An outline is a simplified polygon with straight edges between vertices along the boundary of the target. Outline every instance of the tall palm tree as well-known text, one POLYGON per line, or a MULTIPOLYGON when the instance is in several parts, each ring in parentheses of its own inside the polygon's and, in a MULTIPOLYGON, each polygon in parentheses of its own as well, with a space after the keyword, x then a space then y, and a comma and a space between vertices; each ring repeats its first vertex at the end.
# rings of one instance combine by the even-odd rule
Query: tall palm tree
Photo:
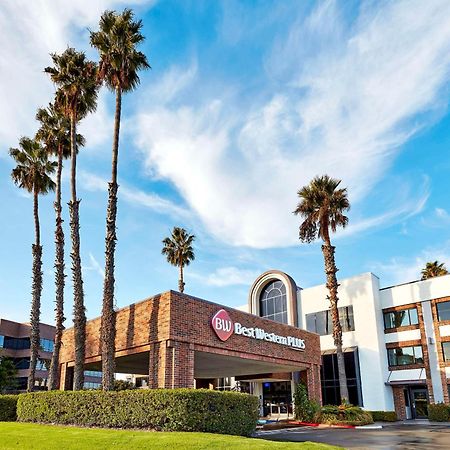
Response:
POLYGON ((79 204, 81 200, 77 198, 76 187, 76 172, 77 154, 76 129, 77 123, 89 113, 95 111, 97 104, 98 84, 96 80, 98 67, 94 62, 87 60, 85 54, 69 47, 61 55, 51 54, 54 66, 44 69, 51 77, 57 88, 55 104, 70 120, 71 172, 71 198, 69 205, 72 248, 71 252, 72 266, 72 274, 74 293, 74 305, 73 314, 75 342, 74 390, 83 389, 84 381, 85 337, 86 333, 85 329, 86 321, 80 249, 79 220, 79 204))
POLYGON ((100 58, 98 77, 111 91, 115 92, 116 100, 114 131, 112 150, 112 172, 108 192, 108 203, 106 215, 105 262, 105 270, 101 324, 102 360, 102 386, 104 390, 112 390, 114 386, 115 321, 114 300, 114 279, 116 234, 117 198, 118 185, 117 180, 122 93, 133 91, 140 82, 138 71, 150 67, 144 54, 137 50, 137 46, 144 41, 145 37, 141 34, 142 22, 134 20, 134 14, 130 9, 125 9, 120 15, 113 11, 106 11, 102 14, 99 25, 100 29, 98 32, 91 32, 90 41, 92 46, 99 50, 100 58))
POLYGON ((433 261, 435 262, 427 262, 425 267, 421 272, 422 277, 421 280, 425 280, 431 278, 446 275, 449 273, 444 264, 445 263, 440 263, 437 261, 433 261))
POLYGON ((192 244, 196 236, 188 234, 184 228, 174 227, 171 234, 171 237, 166 237, 162 242, 164 246, 161 253, 166 256, 168 262, 174 266, 179 267, 179 291, 183 294, 185 285, 183 277, 183 272, 184 266, 188 266, 195 258, 194 250, 192 244))
POLYGON ((36 364, 40 347, 40 334, 39 330, 41 297, 42 289, 42 248, 40 240, 39 203, 38 201, 39 195, 44 195, 54 190, 55 184, 50 176, 55 171, 56 163, 48 160, 48 154, 44 148, 35 140, 24 137, 19 141, 19 148, 11 148, 9 153, 16 163, 16 167, 12 171, 11 176, 14 182, 17 186, 26 190, 33 195, 34 208, 35 238, 35 242, 32 246, 33 264, 32 301, 30 319, 31 330, 30 337, 31 350, 30 371, 27 390, 30 392, 34 389, 36 364))
POLYGON ((297 192, 300 199, 294 214, 299 215, 304 219, 299 228, 299 237, 301 241, 309 243, 319 238, 323 240, 322 250, 324 258, 325 270, 327 280, 326 285, 329 291, 329 296, 333 326, 333 337, 337 352, 337 357, 341 400, 348 403, 348 392, 342 344, 342 329, 339 318, 338 305, 338 284, 336 276, 337 271, 334 254, 336 248, 331 244, 330 231, 335 232, 338 227, 346 227, 349 218, 343 214, 350 209, 347 193, 347 189, 337 189, 341 182, 326 175, 313 179, 309 185, 305 186, 297 192))
MULTIPOLYGON (((43 143, 48 154, 57 157, 56 183, 54 207, 56 215, 55 240, 55 285, 56 289, 55 302, 55 323, 56 329, 52 356, 49 373, 48 390, 54 390, 58 388, 59 356, 60 352, 62 335, 64 328, 64 288, 65 284, 64 239, 61 198, 61 178, 63 166, 63 159, 70 158, 70 120, 57 109, 54 104, 50 103, 47 108, 39 108, 36 115, 36 119, 40 123, 40 127, 36 134, 36 139, 43 143)), ((78 147, 84 145, 84 137, 78 133, 76 137, 78 147)))

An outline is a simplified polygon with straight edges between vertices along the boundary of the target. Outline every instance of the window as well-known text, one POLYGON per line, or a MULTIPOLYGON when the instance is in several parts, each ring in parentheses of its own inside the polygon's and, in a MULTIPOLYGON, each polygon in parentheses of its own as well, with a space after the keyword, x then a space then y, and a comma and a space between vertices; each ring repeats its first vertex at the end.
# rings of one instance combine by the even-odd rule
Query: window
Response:
POLYGON ((412 325, 418 325, 418 319, 417 308, 412 308, 399 311, 384 312, 384 323, 385 329, 392 329, 412 325))
POLYGON ((3 348, 11 349, 16 350, 29 349, 30 347, 30 340, 27 336, 27 338, 17 338, 6 336, 4 336, 3 343, 3 348))
POLYGON ((4 346, 4 336, 2 335, 0 335, 0 348, 3 348, 4 346))
POLYGON ((282 323, 287 324, 287 304, 286 287, 280 280, 269 282, 263 290, 260 297, 260 316, 269 319, 282 323))
POLYGON ((442 348, 444 360, 446 362, 450 362, 450 342, 443 342, 442 344, 442 348))
POLYGON ((423 364, 422 346, 409 346, 411 347, 392 348, 387 350, 388 352, 388 356, 389 366, 399 366, 406 365, 423 364))
MULTIPOLYGON (((337 361, 337 356, 335 353, 322 355, 321 378, 323 404, 339 405, 341 403, 340 394, 339 379, 337 361)), ((344 361, 347 380, 347 384, 349 395, 349 400, 351 404, 356 405, 363 406, 362 400, 358 352, 356 348, 354 351, 344 352, 344 361)))
POLYGON ((102 373, 101 371, 97 371, 87 370, 88 371, 84 371, 84 375, 87 376, 92 377, 96 377, 100 378, 102 377, 102 373))
POLYGON ((53 352, 54 347, 54 343, 53 340, 45 339, 40 339, 40 346, 42 351, 49 352, 53 352))
POLYGON ((84 386, 83 384, 84 389, 99 389, 101 387, 101 383, 91 382, 84 382, 84 386))
POLYGON ((38 359, 36 365, 36 370, 40 370, 47 371, 49 370, 51 361, 46 359, 38 359))
POLYGON ((231 377, 224 377, 226 378, 221 378, 217 379, 217 385, 216 389, 219 390, 228 390, 226 391, 232 390, 232 386, 231 377))
MULTIPOLYGON (((333 328, 331 310, 326 311, 323 311, 306 315, 306 326, 308 331, 315 332, 322 336, 332 334, 333 328)), ((355 329, 354 325, 353 310, 352 305, 338 308, 340 324, 343 332, 354 331, 355 329)))
POLYGON ((447 302, 438 303, 437 306, 438 320, 441 321, 450 321, 450 301, 445 301, 447 302))

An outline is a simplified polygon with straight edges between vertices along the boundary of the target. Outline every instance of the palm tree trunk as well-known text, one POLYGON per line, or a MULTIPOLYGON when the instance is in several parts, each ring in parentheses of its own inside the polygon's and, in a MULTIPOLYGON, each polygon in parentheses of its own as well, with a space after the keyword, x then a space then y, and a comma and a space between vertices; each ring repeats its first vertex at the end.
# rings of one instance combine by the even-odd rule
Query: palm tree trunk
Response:
POLYGON ((105 253, 105 273, 103 295, 103 301, 101 321, 102 368, 102 384, 103 390, 112 390, 114 387, 114 374, 115 366, 114 362, 115 346, 115 332, 114 289, 115 250, 117 238, 116 231, 117 203, 117 192, 118 190, 117 177, 121 107, 121 90, 118 86, 116 89, 116 107, 115 114, 114 135, 112 151, 112 174, 111 181, 108 188, 108 202, 106 222, 105 253))
POLYGON ((185 285, 183 277, 183 266, 181 263, 179 266, 179 292, 183 293, 184 291, 184 287, 185 285))
POLYGON ((29 392, 34 391, 36 365, 39 354, 40 342, 40 332, 39 328, 40 318, 40 310, 42 287, 42 247, 40 244, 40 229, 38 209, 38 196, 37 192, 34 192, 34 211, 35 233, 35 244, 32 245, 33 263, 32 301, 30 319, 31 330, 30 337, 30 349, 31 353, 30 364, 30 373, 29 373, 27 390, 29 392))
POLYGON ((71 113, 71 200, 69 204, 71 235, 72 247, 71 251, 72 267, 72 274, 74 294, 73 319, 74 323, 75 351, 74 382, 73 390, 82 390, 84 383, 84 374, 86 323, 86 319, 84 303, 84 298, 80 249, 79 220, 79 206, 80 200, 77 199, 76 190, 76 160, 77 156, 76 147, 76 112, 71 113))
POLYGON ((342 349, 342 329, 339 318, 338 305, 338 284, 336 276, 337 270, 334 257, 335 249, 328 240, 322 247, 325 265, 325 270, 327 281, 326 286, 329 291, 329 296, 333 326, 333 335, 334 343, 336 347, 339 379, 341 402, 348 402, 348 391, 345 367, 344 357, 342 349))
POLYGON ((48 389, 53 390, 57 389, 59 384, 59 359, 62 335, 64 328, 63 324, 65 320, 64 313, 64 293, 65 279, 64 248, 64 234, 62 225, 63 221, 61 215, 62 210, 61 201, 61 178, 63 163, 63 147, 59 143, 58 150, 58 163, 56 181, 56 192, 54 206, 56 217, 55 240, 55 285, 56 289, 55 310, 55 315, 56 329, 54 343, 54 348, 52 356, 49 374, 49 380, 48 389))

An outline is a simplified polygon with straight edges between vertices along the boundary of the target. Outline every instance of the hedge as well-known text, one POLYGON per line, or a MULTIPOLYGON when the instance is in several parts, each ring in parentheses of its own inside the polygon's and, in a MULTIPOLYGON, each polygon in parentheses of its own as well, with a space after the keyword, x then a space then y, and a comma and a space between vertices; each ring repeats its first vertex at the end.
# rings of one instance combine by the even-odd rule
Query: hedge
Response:
POLYGON ((251 395, 234 392, 224 392, 201 389, 145 389, 106 392, 102 391, 56 391, 21 394, 17 406, 18 421, 118 428, 148 428, 167 431, 194 431, 249 436, 255 429, 258 417, 258 399, 251 395))
POLYGON ((16 412, 18 399, 18 395, 0 395, 0 421, 15 421, 17 417, 16 412))
POLYGON ((443 404, 445 403, 438 403, 434 404, 429 404, 428 407, 428 419, 431 421, 441 422, 445 422, 450 420, 450 410, 449 405, 443 404))
POLYGON ((360 407, 347 404, 343 404, 338 406, 332 405, 326 405, 322 407, 320 411, 319 422, 328 424, 364 425, 374 423, 370 413, 361 409, 360 407))
POLYGON ((394 422, 398 420, 398 419, 397 415, 395 411, 367 411, 372 415, 373 421, 377 421, 394 422))

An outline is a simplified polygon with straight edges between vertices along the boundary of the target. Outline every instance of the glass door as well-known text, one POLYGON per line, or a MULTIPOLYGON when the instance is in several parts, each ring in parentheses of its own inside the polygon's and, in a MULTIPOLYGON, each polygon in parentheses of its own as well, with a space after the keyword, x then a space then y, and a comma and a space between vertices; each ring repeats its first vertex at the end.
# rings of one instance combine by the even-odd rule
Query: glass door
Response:
POLYGON ((420 419, 428 417, 428 410, 427 406, 428 404, 428 400, 427 389, 421 388, 411 389, 411 394, 414 413, 414 418, 420 419))

